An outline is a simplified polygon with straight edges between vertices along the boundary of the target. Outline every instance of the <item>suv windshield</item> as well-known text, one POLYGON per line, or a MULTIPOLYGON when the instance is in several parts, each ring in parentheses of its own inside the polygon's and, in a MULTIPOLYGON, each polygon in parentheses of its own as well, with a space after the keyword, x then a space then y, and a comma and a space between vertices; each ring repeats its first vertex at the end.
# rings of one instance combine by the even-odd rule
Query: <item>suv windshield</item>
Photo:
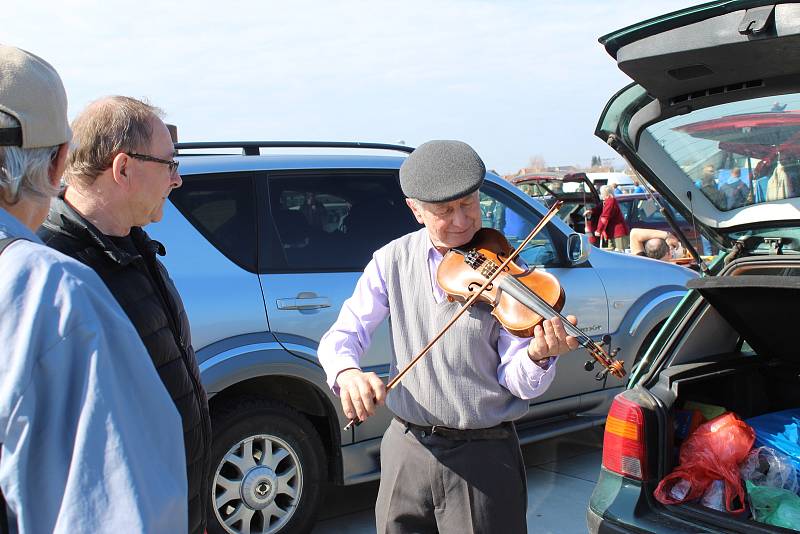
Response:
POLYGON ((729 211, 743 206, 800 196, 800 94, 795 93, 730 103, 696 111, 687 115, 673 117, 649 126, 644 133, 666 152, 671 161, 663 161, 663 154, 639 154, 654 168, 669 166, 674 177, 676 164, 686 183, 686 190, 697 189, 720 211, 729 211))

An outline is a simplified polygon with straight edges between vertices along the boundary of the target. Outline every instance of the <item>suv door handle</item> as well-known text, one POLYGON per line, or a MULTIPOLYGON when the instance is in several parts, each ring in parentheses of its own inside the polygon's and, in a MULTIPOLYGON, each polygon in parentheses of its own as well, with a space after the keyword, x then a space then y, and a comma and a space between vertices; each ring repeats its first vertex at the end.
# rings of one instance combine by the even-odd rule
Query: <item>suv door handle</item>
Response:
POLYGON ((331 307, 328 297, 299 297, 297 298, 288 298, 276 299, 276 305, 279 310, 311 310, 331 307))

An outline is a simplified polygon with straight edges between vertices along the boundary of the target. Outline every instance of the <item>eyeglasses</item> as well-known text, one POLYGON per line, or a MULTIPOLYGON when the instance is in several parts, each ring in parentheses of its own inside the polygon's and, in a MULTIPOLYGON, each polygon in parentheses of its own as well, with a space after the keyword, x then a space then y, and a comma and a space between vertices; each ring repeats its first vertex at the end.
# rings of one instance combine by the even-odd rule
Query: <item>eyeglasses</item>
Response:
POLYGON ((128 152, 127 155, 135 159, 154 162, 162 164, 167 165, 171 174, 174 174, 177 170, 179 166, 179 162, 175 160, 167 160, 155 157, 150 155, 128 152))

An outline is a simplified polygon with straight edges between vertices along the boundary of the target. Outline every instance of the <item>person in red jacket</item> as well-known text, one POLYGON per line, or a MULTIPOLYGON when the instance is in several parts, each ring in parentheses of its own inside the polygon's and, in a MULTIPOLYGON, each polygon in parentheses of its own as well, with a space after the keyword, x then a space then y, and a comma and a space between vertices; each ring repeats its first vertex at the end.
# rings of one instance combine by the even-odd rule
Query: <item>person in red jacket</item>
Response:
POLYGON ((624 251, 629 248, 629 229, 625 221, 620 207, 613 194, 610 186, 606 185, 601 187, 600 192, 600 197, 603 201, 603 205, 602 210, 594 235, 601 238, 601 243, 607 240, 613 242, 613 248, 618 251, 624 251))

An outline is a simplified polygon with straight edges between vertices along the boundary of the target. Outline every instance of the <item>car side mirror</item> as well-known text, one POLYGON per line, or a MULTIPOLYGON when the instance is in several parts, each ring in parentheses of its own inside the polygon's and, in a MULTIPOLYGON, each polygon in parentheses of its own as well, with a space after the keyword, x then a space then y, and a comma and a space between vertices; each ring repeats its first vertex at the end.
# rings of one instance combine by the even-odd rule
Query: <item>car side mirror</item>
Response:
POLYGON ((587 262, 591 248, 588 238, 586 234, 573 233, 568 236, 567 245, 567 257, 572 265, 577 265, 587 262))

